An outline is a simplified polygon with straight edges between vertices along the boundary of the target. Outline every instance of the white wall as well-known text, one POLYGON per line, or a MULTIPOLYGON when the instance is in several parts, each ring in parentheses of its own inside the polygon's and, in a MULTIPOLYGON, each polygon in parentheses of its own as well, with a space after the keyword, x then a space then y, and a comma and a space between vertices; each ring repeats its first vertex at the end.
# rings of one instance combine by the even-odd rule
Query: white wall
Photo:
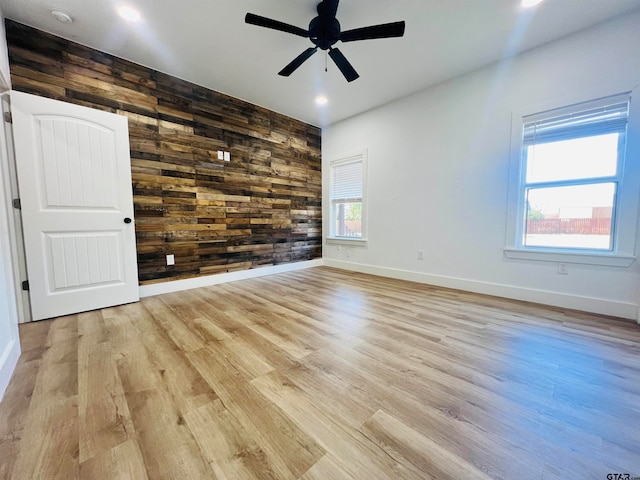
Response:
MULTIPOLYGON (((10 204, 7 145, 4 129, 4 122, 0 122, 0 174, 0 398, 1 400, 16 365, 20 352, 18 333, 18 315, 16 307, 16 299, 13 281, 11 246, 9 235, 9 215, 12 215, 10 204)), ((4 72, 4 58, 6 58, 6 44, 4 26, 4 18, 0 10, 0 92, 8 90, 10 86, 6 78, 8 71, 4 72)))
POLYGON ((0 178, 0 216, 0 400, 1 400, 16 365, 20 352, 18 333, 18 319, 15 301, 16 299, 13 284, 13 273, 11 267, 11 262, 6 202, 4 181, 0 178))
MULTIPOLYGON (((495 66, 477 71, 323 129, 323 159, 361 148, 368 148, 368 246, 347 248, 325 243, 324 254, 326 264, 362 271, 474 291, 632 318, 636 318, 640 287, 640 268, 637 260, 628 268, 569 264, 569 275, 557 275, 557 263, 506 259, 503 250, 505 246, 512 112, 523 112, 542 105, 561 106, 631 90, 640 83, 640 13, 598 26, 529 52, 495 66), (426 251, 424 261, 417 260, 418 249, 426 251)), ((328 198, 328 166, 324 163, 324 199, 328 198)), ((329 211, 324 201, 324 231, 328 232, 329 211)))

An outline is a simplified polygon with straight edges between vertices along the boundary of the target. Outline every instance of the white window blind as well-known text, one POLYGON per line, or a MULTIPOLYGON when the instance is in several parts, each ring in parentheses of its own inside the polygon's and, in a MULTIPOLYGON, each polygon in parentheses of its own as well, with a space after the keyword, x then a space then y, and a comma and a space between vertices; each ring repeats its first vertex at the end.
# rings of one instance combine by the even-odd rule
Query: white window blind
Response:
POLYGON ((524 117, 523 146, 558 141, 568 139, 622 132, 626 130, 628 116, 629 102, 625 101, 606 105, 595 108, 549 118, 541 118, 537 115, 539 119, 524 117))
POLYGON ((341 202, 358 201, 362 199, 363 185, 362 161, 354 161, 347 163, 339 164, 332 166, 331 191, 331 200, 335 202, 341 202))

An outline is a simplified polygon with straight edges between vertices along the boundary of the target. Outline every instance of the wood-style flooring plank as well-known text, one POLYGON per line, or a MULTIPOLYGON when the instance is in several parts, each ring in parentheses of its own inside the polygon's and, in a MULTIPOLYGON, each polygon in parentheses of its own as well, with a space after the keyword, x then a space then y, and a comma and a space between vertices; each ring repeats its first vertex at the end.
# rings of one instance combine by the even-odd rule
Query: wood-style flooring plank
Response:
POLYGON ((124 306, 111 311, 105 318, 105 322, 111 334, 111 340, 125 396, 149 478, 177 479, 192 478, 208 478, 213 475, 209 466, 202 457, 198 446, 186 424, 182 413, 162 381, 162 369, 155 365, 133 323, 133 319, 139 306, 135 305, 132 317, 119 313, 128 309, 124 306))
POLYGON ((287 378, 276 373, 264 376, 252 381, 253 385, 276 405, 284 411, 309 435, 336 459, 341 468, 354 478, 364 480, 373 478, 386 479, 404 478, 409 479, 417 479, 421 476, 409 470, 387 455, 380 455, 375 445, 357 432, 350 432, 334 422, 330 415, 325 414, 313 406, 309 400, 304 397, 287 378))
POLYGON ((145 308, 145 303, 141 303, 129 307, 132 323, 143 345, 154 368, 160 375, 160 380, 166 390, 172 397, 175 405, 183 416, 195 409, 216 399, 217 395, 193 367, 187 358, 186 354, 174 340, 170 334, 150 311, 145 308))
POLYGON ((18 364, 13 375, 13 380, 5 393, 0 410, 0 460, 0 478, 10 478, 19 449, 23 431, 41 363, 39 359, 18 364))
POLYGON ((253 432, 260 448, 265 452, 273 466, 277 478, 297 478, 326 453, 306 432, 289 419, 288 415, 267 399, 223 356, 217 357, 215 347, 211 346, 189 353, 188 357, 194 366, 214 389, 225 407, 246 428, 253 432))
POLYGON ((80 479, 85 480, 122 480, 126 479, 137 480, 148 480, 147 473, 139 444, 136 439, 129 439, 108 450, 103 451, 80 465, 80 479))
POLYGON ((9 478, 14 480, 42 478, 77 478, 79 469, 78 354, 78 341, 77 316, 73 315, 61 318, 51 324, 46 341, 46 350, 43 355, 27 416, 22 434, 22 438, 12 474, 9 478))
POLYGON ((79 406, 80 464, 123 443, 134 435, 134 429, 120 380, 115 359, 101 313, 97 311, 78 315, 78 362, 79 406))
POLYGON ((44 321, 26 326, 20 326, 20 330, 27 329, 26 333, 20 335, 21 349, 21 358, 13 374, 13 380, 5 392, 0 411, 0 470, 0 479, 10 478, 18 453, 23 431, 41 363, 42 357, 46 349, 46 341, 52 321, 44 321))
POLYGON ((86 354, 86 360, 81 361, 79 378, 80 398, 79 414, 80 426, 80 459, 81 463, 124 442, 133 436, 134 432, 130 414, 118 373, 116 364, 111 347, 108 343, 100 343, 92 347, 91 352, 86 354))
POLYGON ((324 480, 328 479, 335 480, 353 480, 354 478, 341 468, 338 463, 330 454, 327 454, 313 465, 304 475, 300 477, 300 480, 324 480))
POLYGON ((435 480, 443 478, 453 478, 483 480, 490 480, 489 476, 442 446, 414 430, 397 419, 383 411, 379 410, 359 429, 367 438, 374 442, 389 455, 397 461, 405 465, 409 464, 419 472, 423 477, 435 480))
POLYGON ((277 467, 271 465, 268 456, 258 444, 255 439, 254 434, 242 425, 220 400, 216 400, 186 414, 185 419, 204 455, 218 478, 258 479, 275 479, 279 478, 276 473, 277 467))

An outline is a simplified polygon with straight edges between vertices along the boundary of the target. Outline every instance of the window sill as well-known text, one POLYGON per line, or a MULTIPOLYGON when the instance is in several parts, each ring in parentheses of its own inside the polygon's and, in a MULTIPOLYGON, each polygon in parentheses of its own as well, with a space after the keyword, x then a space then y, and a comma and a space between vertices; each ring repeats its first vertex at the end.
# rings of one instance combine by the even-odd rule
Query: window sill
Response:
POLYGON ((573 251, 565 251, 534 249, 504 248, 504 253, 507 258, 554 262, 558 262, 582 264, 621 267, 629 267, 636 259, 635 255, 630 255, 573 251))
POLYGON ((366 247, 369 242, 365 239, 359 239, 344 237, 326 237, 326 244, 334 244, 349 245, 366 247))

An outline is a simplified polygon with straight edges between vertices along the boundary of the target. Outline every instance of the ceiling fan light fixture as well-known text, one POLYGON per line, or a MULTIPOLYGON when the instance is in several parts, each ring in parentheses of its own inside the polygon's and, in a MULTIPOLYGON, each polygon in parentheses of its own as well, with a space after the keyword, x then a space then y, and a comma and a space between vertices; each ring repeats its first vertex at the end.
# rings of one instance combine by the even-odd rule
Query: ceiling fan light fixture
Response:
POLYGON ((542 2, 544 0, 521 0, 521 6, 524 8, 531 8, 536 6, 542 2))
POLYGON ((59 10, 52 10, 50 13, 55 19, 62 23, 70 24, 73 23, 73 18, 67 13, 63 11, 59 10))
POLYGON ((126 5, 122 5, 117 10, 119 15, 124 19, 130 22, 135 23, 140 21, 141 17, 140 12, 136 9, 130 6, 126 5))

